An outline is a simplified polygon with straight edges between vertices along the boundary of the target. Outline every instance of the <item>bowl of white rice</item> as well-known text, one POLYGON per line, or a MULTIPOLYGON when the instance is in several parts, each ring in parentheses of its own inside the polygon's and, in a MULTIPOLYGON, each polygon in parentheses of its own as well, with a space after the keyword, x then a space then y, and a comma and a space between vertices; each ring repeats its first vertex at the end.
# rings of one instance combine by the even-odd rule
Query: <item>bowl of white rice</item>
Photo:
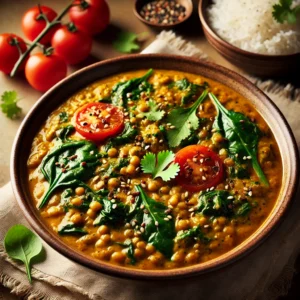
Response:
MULTIPOLYGON (((230 62, 250 73, 261 76, 287 76, 299 70, 300 64, 300 15, 298 15, 298 19, 294 24, 282 23, 277 22, 272 15, 273 5, 279 3, 279 0, 200 0, 199 5, 199 14, 205 36, 211 45, 230 62)), ((300 4, 300 0, 293 0, 292 8, 300 4)))

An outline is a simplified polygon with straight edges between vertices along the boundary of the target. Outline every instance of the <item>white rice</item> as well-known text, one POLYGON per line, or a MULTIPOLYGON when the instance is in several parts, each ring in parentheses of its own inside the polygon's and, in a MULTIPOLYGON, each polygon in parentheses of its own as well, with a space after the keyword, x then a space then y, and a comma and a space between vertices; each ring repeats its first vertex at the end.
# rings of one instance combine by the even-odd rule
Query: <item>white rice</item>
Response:
MULTIPOLYGON (((213 30, 223 39, 239 48, 252 52, 263 54, 275 55, 290 54, 300 52, 300 16, 298 15, 297 23, 292 25, 286 23, 282 24, 275 21, 272 15, 273 5, 279 2, 279 0, 213 0, 213 4, 208 9, 208 16, 210 24, 213 30)), ((300 0, 293 0, 293 6, 300 5, 300 0)))

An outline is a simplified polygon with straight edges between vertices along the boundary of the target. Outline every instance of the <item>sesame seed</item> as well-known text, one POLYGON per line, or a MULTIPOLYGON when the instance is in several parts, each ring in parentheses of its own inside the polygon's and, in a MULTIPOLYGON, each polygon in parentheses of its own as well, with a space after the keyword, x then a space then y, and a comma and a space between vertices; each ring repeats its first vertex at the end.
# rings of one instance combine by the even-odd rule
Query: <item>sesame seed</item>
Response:
POLYGON ((170 129, 175 129, 176 127, 172 125, 171 127, 170 125, 170 129))
POLYGON ((169 221, 169 219, 168 218, 164 218, 165 221, 169 221))
POLYGON ((145 208, 145 205, 141 205, 140 208, 143 209, 145 208))
POLYGON ((247 160, 247 157, 245 156, 244 155, 243 160, 247 160))
POLYGON ((111 202, 114 203, 117 201, 114 199, 112 199, 111 202))
POLYGON ((204 176, 202 176, 202 180, 205 181, 206 181, 206 177, 204 176))
POLYGON ((200 160, 201 165, 204 161, 204 159, 200 159, 200 160))
POLYGON ((249 195, 251 198, 252 194, 252 191, 249 191, 248 193, 248 197, 249 195))
POLYGON ((117 204, 113 204, 112 208, 115 209, 117 206, 117 204))
POLYGON ((225 189, 228 190, 229 188, 229 186, 227 185, 225 185, 225 189))
POLYGON ((104 128, 108 128, 109 126, 110 125, 106 124, 105 123, 104 128))
POLYGON ((205 228, 209 228, 211 226, 207 224, 203 226, 205 228))
POLYGON ((148 146, 145 146, 145 150, 149 149, 150 147, 150 145, 146 145, 148 146))
POLYGON ((191 208, 187 211, 192 212, 194 211, 194 208, 191 208))
POLYGON ((232 196, 228 196, 227 199, 234 199, 234 197, 232 196))
POLYGON ((140 230, 142 233, 146 230, 142 227, 141 226, 140 230))
POLYGON ((250 160, 252 159, 251 156, 247 156, 247 159, 250 160))
POLYGON ((169 215, 166 217, 171 220, 173 218, 171 217, 173 216, 169 215))
POLYGON ((155 226, 158 227, 159 225, 158 221, 155 221, 155 226))
POLYGON ((211 191, 215 189, 215 187, 211 187, 210 190, 211 191))

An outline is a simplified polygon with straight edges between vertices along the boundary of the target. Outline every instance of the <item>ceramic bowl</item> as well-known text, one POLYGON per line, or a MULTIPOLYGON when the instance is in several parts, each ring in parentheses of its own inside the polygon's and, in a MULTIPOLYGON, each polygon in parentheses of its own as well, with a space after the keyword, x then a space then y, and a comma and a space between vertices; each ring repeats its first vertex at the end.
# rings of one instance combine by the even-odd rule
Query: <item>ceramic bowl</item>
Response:
POLYGON ((220 268, 239 259, 260 244, 268 236, 284 217, 287 210, 291 203, 298 181, 298 167, 299 163, 297 149, 293 135, 289 126, 281 113, 271 100, 260 90, 250 82, 236 73, 218 65, 190 58, 178 56, 155 54, 147 54, 145 55, 134 55, 115 58, 94 64, 79 70, 57 84, 42 96, 27 115, 19 129, 14 142, 11 159, 11 178, 13 190, 18 203, 31 226, 48 244, 63 255, 83 265, 103 273, 128 278, 155 280, 181 278, 200 274, 220 268), (27 181, 27 161, 33 139, 39 129, 50 113, 75 93, 93 82, 126 71, 148 68, 177 70, 202 75, 219 82, 233 89, 249 100, 255 108, 263 117, 272 131, 279 146, 282 159, 283 171, 283 180, 278 199, 274 208, 268 218, 254 234, 231 251, 217 258, 207 262, 184 268, 167 270, 138 270, 110 264, 88 257, 65 244, 43 221, 30 196, 27 181))
POLYGON ((291 75, 300 69, 300 53, 285 55, 267 55, 259 54, 243 50, 227 42, 217 35, 212 29, 208 21, 207 12, 208 6, 212 4, 212 0, 200 0, 198 10, 204 33, 209 43, 225 58, 231 63, 251 74, 266 77, 281 77, 291 75))
POLYGON ((193 9, 193 5, 192 0, 182 0, 176 1, 180 4, 185 7, 186 11, 186 13, 185 17, 181 20, 175 23, 171 24, 158 24, 147 21, 143 16, 141 16, 140 12, 144 5, 148 3, 154 1, 152 0, 136 0, 135 3, 133 10, 136 17, 141 21, 147 25, 151 27, 156 29, 163 30, 165 29, 168 30, 178 26, 183 23, 192 15, 193 9))

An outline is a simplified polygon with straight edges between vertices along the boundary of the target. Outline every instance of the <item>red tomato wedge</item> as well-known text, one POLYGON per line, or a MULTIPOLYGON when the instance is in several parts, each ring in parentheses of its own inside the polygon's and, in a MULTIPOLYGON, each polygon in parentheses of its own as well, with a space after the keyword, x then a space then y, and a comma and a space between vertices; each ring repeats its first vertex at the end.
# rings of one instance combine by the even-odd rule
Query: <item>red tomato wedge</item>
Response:
POLYGON ((176 153, 174 162, 178 163, 180 167, 180 171, 177 177, 176 176, 176 181, 187 190, 191 192, 196 192, 210 188, 215 186, 221 182, 223 178, 224 174, 224 170, 223 163, 219 156, 214 152, 207 147, 199 145, 191 145, 182 149, 176 153))
POLYGON ((94 102, 96 103, 89 103, 78 109, 75 113, 73 121, 76 131, 84 137, 89 140, 97 142, 100 142, 110 137, 113 137, 122 132, 124 128, 124 116, 122 111, 117 107, 113 105, 104 103, 94 102))

